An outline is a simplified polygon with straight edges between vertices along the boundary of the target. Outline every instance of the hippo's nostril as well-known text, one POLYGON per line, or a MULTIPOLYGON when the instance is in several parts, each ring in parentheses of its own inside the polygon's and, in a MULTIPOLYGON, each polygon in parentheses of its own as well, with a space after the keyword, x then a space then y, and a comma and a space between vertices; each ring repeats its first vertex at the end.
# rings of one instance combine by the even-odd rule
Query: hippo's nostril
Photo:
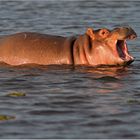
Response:
POLYGON ((131 35, 131 39, 134 39, 138 36, 135 35, 131 35))
POLYGON ((128 39, 132 39, 130 40, 137 38, 137 35, 135 34, 133 34, 129 36, 128 39))

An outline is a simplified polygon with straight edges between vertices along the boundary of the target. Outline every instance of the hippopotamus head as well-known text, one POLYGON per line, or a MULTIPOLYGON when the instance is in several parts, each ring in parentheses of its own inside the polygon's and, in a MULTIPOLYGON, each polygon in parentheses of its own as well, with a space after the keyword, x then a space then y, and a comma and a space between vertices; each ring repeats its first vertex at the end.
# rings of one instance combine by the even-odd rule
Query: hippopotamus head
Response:
POLYGON ((93 28, 88 28, 86 32, 87 37, 89 41, 86 41, 85 45, 83 46, 84 48, 84 54, 86 59, 85 60, 87 61, 82 61, 87 63, 92 66, 101 65, 127 65, 133 62, 134 60, 134 58, 129 54, 126 42, 126 40, 131 40, 136 38, 137 36, 134 30, 130 27, 117 27, 119 28, 115 28, 112 30, 106 29, 106 28, 95 30, 91 29, 93 28))

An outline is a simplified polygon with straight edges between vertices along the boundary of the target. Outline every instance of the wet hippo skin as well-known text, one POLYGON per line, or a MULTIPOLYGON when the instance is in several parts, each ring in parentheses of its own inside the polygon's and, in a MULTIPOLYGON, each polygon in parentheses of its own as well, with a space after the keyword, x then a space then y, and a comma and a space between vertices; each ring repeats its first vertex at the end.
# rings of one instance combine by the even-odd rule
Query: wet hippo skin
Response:
POLYGON ((74 37, 67 37, 55 36, 44 34, 28 32, 17 33, 12 35, 5 36, 0 38, 0 61, 12 65, 33 64, 48 65, 55 64, 59 65, 63 64, 84 65, 94 66, 101 65, 124 65, 132 63, 135 59, 129 54, 126 42, 127 39, 133 39, 137 37, 135 31, 130 27, 119 27, 111 30, 104 28, 96 30, 89 28, 87 29, 85 34, 74 37))

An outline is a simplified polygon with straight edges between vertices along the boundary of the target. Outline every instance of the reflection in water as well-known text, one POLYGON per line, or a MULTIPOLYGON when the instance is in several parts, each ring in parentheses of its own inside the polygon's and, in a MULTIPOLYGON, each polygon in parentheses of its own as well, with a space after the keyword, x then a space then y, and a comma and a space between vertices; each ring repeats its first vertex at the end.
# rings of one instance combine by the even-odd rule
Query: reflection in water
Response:
MULTIPOLYGON (((30 77, 41 76, 41 73, 51 73, 49 72, 56 73, 69 73, 69 72, 81 74, 84 74, 89 75, 92 83, 94 79, 94 81, 96 83, 93 83, 96 88, 97 89, 95 89, 97 93, 104 94, 112 93, 117 90, 122 89, 124 85, 123 84, 120 80, 127 76, 128 73, 129 75, 129 68, 127 67, 106 67, 108 66, 102 67, 93 67, 81 66, 63 65, 52 65, 46 66, 33 64, 31 65, 12 66, 6 65, 7 69, 8 72, 13 72, 7 74, 7 73, 3 74, 2 72, 1 79, 3 76, 5 80, 5 78, 11 76, 15 77, 15 75, 17 72, 22 76, 26 77, 30 77)), ((17 76, 18 77, 16 78, 12 79, 14 80, 13 82, 23 82, 26 81, 22 79, 22 80, 18 78, 21 76, 17 76)), ((75 82, 77 81, 79 85, 79 83, 80 79, 77 79, 75 76, 75 82)), ((55 80, 58 76, 56 74, 55 80)), ((7 84, 10 82, 12 83, 12 81, 9 81, 7 84)), ((63 85, 65 85, 65 82, 63 82, 63 85)), ((62 82, 58 82, 59 84, 62 82)), ((5 66, 3 65, 2 65, 3 67, 5 66)), ((84 75, 83 79, 85 77, 84 75)), ((87 88, 89 86, 88 84, 87 88)))
POLYGON ((98 77, 99 78, 105 77, 107 78, 108 76, 108 80, 111 79, 112 76, 112 80, 114 77, 114 80, 121 79, 122 77, 127 75, 127 71, 130 69, 128 67, 118 66, 120 67, 114 66, 115 67, 107 66, 104 66, 100 67, 76 67, 76 71, 77 69, 82 72, 87 72, 95 74, 97 74, 97 77, 98 75, 103 77, 98 77))

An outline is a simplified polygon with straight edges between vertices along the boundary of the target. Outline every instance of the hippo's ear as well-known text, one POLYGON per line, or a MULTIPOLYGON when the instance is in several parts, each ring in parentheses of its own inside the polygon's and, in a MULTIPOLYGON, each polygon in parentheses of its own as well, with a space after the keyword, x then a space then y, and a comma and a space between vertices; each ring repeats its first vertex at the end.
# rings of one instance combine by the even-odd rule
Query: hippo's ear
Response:
POLYGON ((88 28, 86 31, 86 33, 90 38, 94 40, 95 39, 95 35, 93 29, 92 28, 88 28))
POLYGON ((102 38, 106 38, 110 33, 110 31, 108 29, 104 28, 99 30, 99 34, 102 38))

